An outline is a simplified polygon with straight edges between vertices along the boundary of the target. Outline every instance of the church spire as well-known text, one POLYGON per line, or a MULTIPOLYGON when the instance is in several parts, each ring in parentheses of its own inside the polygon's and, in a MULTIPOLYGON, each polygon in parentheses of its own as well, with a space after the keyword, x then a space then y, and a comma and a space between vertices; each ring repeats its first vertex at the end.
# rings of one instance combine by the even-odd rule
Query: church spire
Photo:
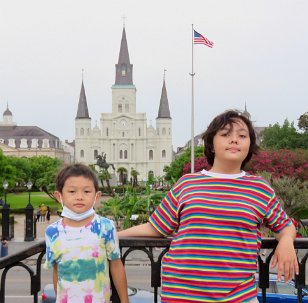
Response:
POLYGON ((156 118, 167 118, 171 119, 170 113, 168 100, 166 87, 165 82, 165 71, 167 70, 164 70, 164 74, 163 85, 161 95, 160 104, 158 113, 158 117, 156 118))
POLYGON ((130 64, 129 55, 126 36, 125 26, 123 24, 123 28, 122 37, 120 49, 118 62, 116 65, 116 74, 115 85, 133 85, 133 78, 132 76, 133 66, 134 65, 130 64))
POLYGON ((84 86, 83 80, 82 78, 82 82, 80 94, 76 119, 90 119, 88 111, 87 101, 84 86))

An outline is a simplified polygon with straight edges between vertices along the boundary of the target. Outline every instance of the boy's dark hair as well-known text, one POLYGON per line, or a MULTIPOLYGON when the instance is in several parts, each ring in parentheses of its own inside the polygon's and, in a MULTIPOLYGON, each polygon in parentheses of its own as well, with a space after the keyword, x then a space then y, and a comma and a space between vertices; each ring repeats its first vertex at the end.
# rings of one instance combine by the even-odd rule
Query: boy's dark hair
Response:
POLYGON ((55 182, 57 192, 58 190, 61 194, 66 180, 70 177, 77 177, 81 176, 86 178, 92 181, 96 192, 99 190, 98 180, 93 170, 92 170, 87 166, 83 164, 78 163, 76 164, 68 165, 61 169, 61 170, 56 177, 55 182))
POLYGON ((213 148, 213 139, 217 132, 221 129, 228 125, 232 128, 232 123, 234 123, 239 119, 243 121, 247 125, 249 132, 250 140, 250 144, 249 151, 247 157, 243 161, 241 165, 242 170, 246 164, 251 159, 252 155, 257 153, 259 149, 256 143, 256 135, 252 123, 247 116, 243 113, 239 111, 235 110, 229 110, 215 117, 203 135, 202 138, 204 142, 204 154, 209 164, 213 166, 215 155, 213 148))

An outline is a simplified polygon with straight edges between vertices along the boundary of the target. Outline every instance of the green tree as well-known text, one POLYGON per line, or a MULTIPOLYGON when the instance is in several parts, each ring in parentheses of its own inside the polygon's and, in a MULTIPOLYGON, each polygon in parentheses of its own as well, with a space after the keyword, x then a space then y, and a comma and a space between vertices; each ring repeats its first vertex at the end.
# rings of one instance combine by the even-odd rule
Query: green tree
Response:
POLYGON ((114 196, 114 194, 110 185, 109 179, 110 181, 111 177, 111 176, 107 169, 101 168, 99 172, 99 177, 101 181, 102 186, 104 186, 104 181, 105 181, 107 186, 107 190, 110 196, 114 196))
POLYGON ((9 188, 13 187, 15 185, 16 179, 15 174, 16 176, 16 168, 13 166, 11 164, 8 158, 4 155, 2 150, 0 148, 0 173, 1 171, 0 178, 0 191, 2 195, 4 191, 2 185, 5 180, 8 181, 9 185, 9 188))
POLYGON ((300 116, 298 120, 298 125, 299 129, 303 130, 306 134, 308 131, 308 112, 306 112, 300 116))
POLYGON ((283 149, 308 148, 308 144, 307 135, 298 133, 295 127, 293 122, 291 123, 286 119, 281 127, 278 123, 277 123, 272 126, 267 127, 261 134, 262 140, 261 147, 267 149, 283 149))
POLYGON ((126 181, 125 174, 127 174, 127 169, 124 167, 120 167, 117 169, 117 173, 119 173, 119 180, 122 185, 126 184, 126 181))
MULTIPOLYGON (((184 152, 173 161, 170 165, 165 167, 163 171, 167 174, 165 176, 166 180, 173 184, 174 183, 182 176, 183 169, 186 163, 190 162, 191 160, 191 148, 184 150, 184 152)), ((204 153, 204 146, 200 146, 195 148, 194 153, 195 159, 202 157, 204 153)))
POLYGON ((138 178, 139 172, 137 170, 133 169, 131 171, 131 175, 133 179, 133 184, 132 184, 134 187, 138 185, 138 178))

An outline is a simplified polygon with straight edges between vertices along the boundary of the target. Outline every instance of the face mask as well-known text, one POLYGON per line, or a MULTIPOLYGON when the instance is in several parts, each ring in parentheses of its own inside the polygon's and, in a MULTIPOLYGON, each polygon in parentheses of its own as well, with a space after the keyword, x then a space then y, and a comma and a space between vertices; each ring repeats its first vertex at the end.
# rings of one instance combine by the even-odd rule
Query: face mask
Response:
POLYGON ((60 194, 60 198, 63 209, 61 215, 63 217, 76 221, 80 221, 89 217, 94 214, 95 214, 94 206, 96 199, 96 195, 92 206, 90 209, 82 213, 77 213, 71 210, 64 205, 62 198, 62 197, 60 194))

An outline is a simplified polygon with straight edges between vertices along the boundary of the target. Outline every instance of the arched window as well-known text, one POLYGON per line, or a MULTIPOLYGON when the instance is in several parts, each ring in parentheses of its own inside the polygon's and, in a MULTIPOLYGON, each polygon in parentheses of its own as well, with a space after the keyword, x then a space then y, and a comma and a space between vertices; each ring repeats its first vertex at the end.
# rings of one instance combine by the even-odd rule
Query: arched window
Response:
POLYGON ((162 150, 162 158, 166 158, 166 151, 164 150, 162 150))
POLYGON ((141 136, 141 128, 139 128, 139 136, 141 136))
POLYGON ((118 104, 118 112, 121 113, 122 111, 122 104, 118 104))
POLYGON ((149 160, 153 160, 153 150, 149 150, 149 160))
POLYGON ((122 76, 126 76, 127 67, 125 63, 122 63, 121 66, 121 74, 122 76))
POLYGON ((106 135, 108 138, 109 134, 109 130, 110 129, 106 128, 106 135))
POLYGON ((127 150, 124 150, 124 159, 127 159, 127 150))
POLYGON ((125 132, 122 132, 122 137, 125 137, 125 132))
POLYGON ((84 150, 80 150, 80 157, 83 158, 84 158, 84 150))
POLYGON ((166 129, 164 128, 162 128, 162 135, 166 135, 166 129))
POLYGON ((84 135, 84 129, 82 127, 80 130, 80 135, 84 135))
POLYGON ((96 159, 98 155, 98 151, 96 150, 94 150, 94 161, 96 159))
POLYGON ((129 111, 129 104, 125 104, 125 112, 128 113, 129 111))
POLYGON ((124 151, 120 150, 120 159, 123 159, 123 152, 124 151))

